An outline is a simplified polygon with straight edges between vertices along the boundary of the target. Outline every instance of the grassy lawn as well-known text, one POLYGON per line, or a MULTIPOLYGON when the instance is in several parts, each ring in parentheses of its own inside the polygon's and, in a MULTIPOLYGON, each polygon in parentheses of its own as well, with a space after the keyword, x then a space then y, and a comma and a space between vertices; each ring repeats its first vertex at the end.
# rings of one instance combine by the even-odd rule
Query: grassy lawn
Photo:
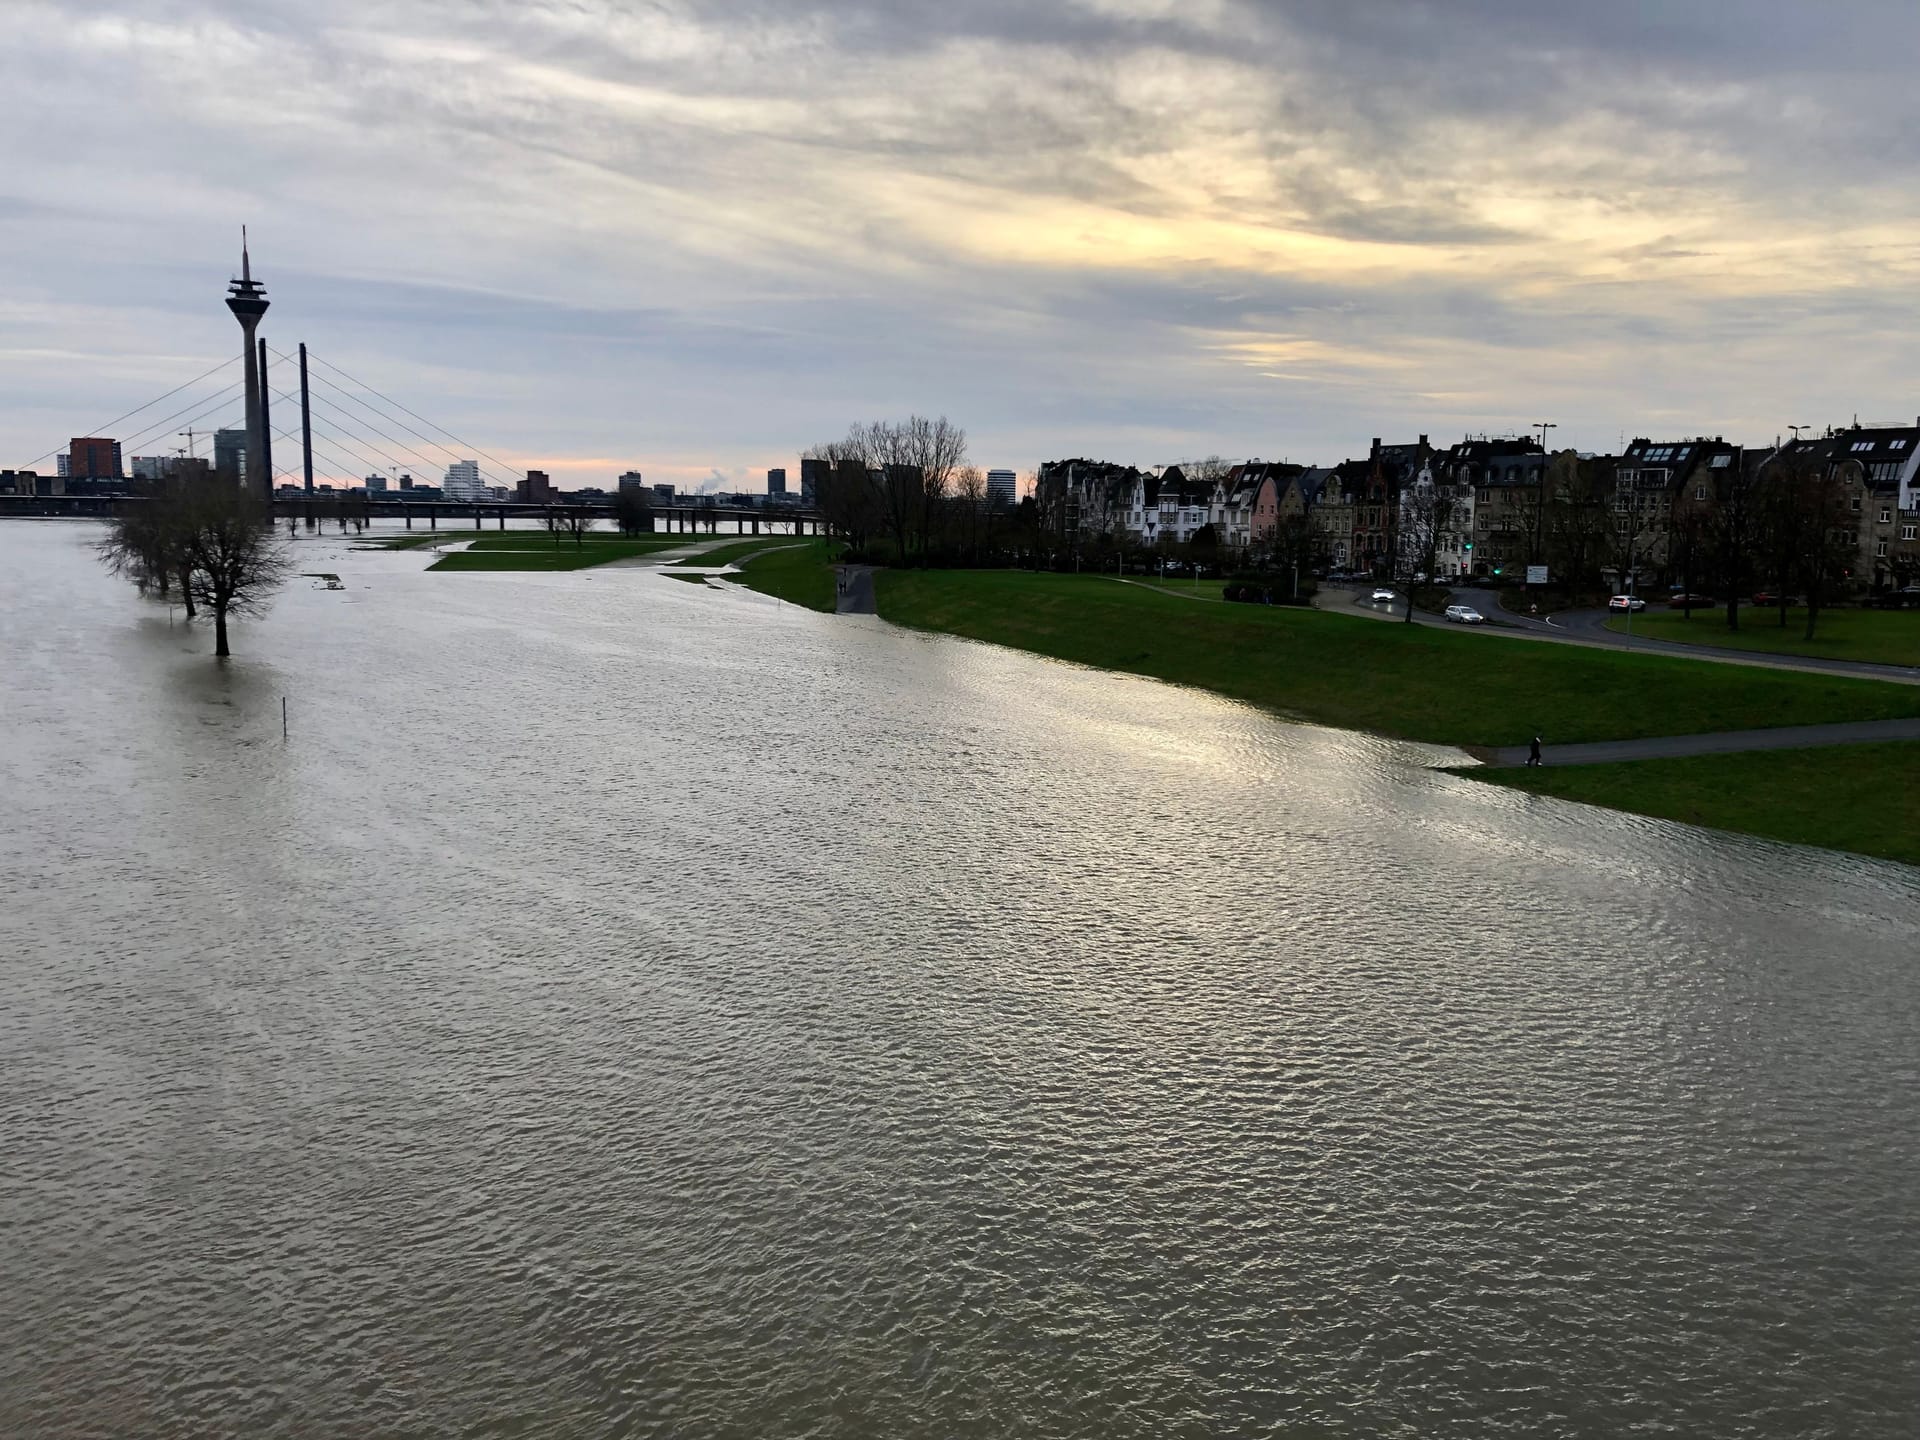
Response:
MULTIPOLYGON (((1724 608, 1696 611, 1689 621, 1677 611, 1651 610, 1632 617, 1632 634, 1663 640, 1763 652, 1802 655, 1920 667, 1920 611, 1834 610, 1821 612, 1813 642, 1804 640, 1805 610, 1789 609, 1787 626, 1779 625, 1779 611, 1741 606, 1739 631, 1728 631, 1724 608)), ((1608 619, 1607 629, 1626 633, 1625 617, 1608 619)))
POLYGON ((1193 580, 1155 579, 1141 578, 1135 583, 1169 594, 1200 600, 1223 601, 1225 582, 1218 580, 1201 580, 1196 584, 1193 580))
POLYGON ((1596 765, 1461 772, 1473 778, 1535 793, 1787 841, 1856 852, 1920 865, 1920 742, 1909 742, 1704 756, 1596 765))
MULTIPOLYGON (((1002 571, 888 571, 876 575, 880 615, 902 624, 975 638, 1095 666, 1190 684, 1307 720, 1419 740, 1466 745, 1513 745, 1539 730, 1561 743, 1920 714, 1920 687, 1549 644, 1279 607, 1203 604, 1098 577, 1002 571)), ((819 569, 820 609, 832 606, 831 579, 819 569)), ((757 570, 800 552, 778 552, 748 568, 749 583, 757 570)))
POLYGON ((829 563, 840 553, 840 542, 821 538, 805 540, 797 547, 764 551, 746 558, 736 579, 740 583, 761 593, 775 596, 791 603, 830 613, 836 609, 835 577, 829 563))
POLYGON ((397 536, 384 536, 377 539, 363 537, 364 543, 355 548, 386 550, 407 550, 442 542, 466 542, 483 538, 489 533, 471 530, 438 532, 424 530, 397 536))
POLYGON ((444 555, 427 569, 434 571, 568 571, 597 566, 615 560, 652 553, 672 547, 672 542, 649 539, 629 540, 611 536, 576 546, 568 539, 556 548, 548 537, 536 545, 489 545, 478 540, 473 548, 444 555))
POLYGON ((750 555, 771 547, 806 544, 804 540, 789 536, 753 538, 716 548, 669 563, 676 566, 715 567, 737 563, 750 555))

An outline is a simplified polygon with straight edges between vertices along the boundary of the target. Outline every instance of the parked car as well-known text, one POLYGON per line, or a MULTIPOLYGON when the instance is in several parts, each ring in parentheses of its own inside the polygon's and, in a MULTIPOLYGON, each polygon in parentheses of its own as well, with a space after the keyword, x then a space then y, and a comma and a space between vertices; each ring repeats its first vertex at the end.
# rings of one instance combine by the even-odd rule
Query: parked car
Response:
POLYGON ((1471 606, 1458 604, 1447 606, 1443 617, 1450 622, 1466 624, 1485 624, 1485 618, 1471 606))
POLYGON ((1378 603, 1393 603, 1399 598, 1392 589, 1382 587, 1373 590, 1370 597, 1371 602, 1378 603))
POLYGON ((1671 608, 1708 608, 1716 606, 1718 602, 1713 597, 1697 594, 1674 594, 1667 602, 1671 608))
POLYGON ((1610 598, 1608 605, 1609 610, 1631 613, 1636 613, 1646 608, 1646 602, 1637 596, 1623 595, 1616 595, 1610 598))
POLYGON ((1757 606, 1778 606, 1784 603, 1788 608, 1800 606, 1803 602, 1799 598, 1790 595, 1783 597, 1779 592, 1761 591, 1753 595, 1752 603, 1757 606))

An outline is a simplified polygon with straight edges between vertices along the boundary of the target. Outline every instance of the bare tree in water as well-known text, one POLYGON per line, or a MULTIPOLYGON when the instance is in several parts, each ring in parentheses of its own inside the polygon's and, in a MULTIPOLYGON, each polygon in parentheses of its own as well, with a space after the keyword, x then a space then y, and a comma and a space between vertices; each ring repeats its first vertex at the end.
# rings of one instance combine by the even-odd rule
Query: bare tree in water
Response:
POLYGON ((290 571, 290 562, 276 538, 270 511, 248 491, 216 478, 189 484, 183 497, 188 593, 213 616, 217 657, 229 657, 228 617, 261 614, 290 571))
POLYGON ((152 589, 165 597, 178 587, 191 620, 204 610, 214 621, 217 657, 229 657, 228 618, 262 612, 291 567, 276 539, 269 509, 227 477, 177 479, 161 486, 136 507, 129 507, 114 519, 97 550, 110 571, 133 581, 144 593, 152 589))

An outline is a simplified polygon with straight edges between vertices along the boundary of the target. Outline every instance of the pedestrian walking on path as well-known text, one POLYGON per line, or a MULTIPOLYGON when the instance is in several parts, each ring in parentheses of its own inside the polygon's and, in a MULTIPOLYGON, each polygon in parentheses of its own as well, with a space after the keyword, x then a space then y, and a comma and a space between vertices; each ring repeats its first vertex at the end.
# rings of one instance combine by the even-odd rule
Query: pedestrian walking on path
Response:
POLYGON ((1542 739, 1537 733, 1531 740, 1529 749, 1528 766, 1533 767, 1541 766, 1543 762, 1542 757, 1542 739))

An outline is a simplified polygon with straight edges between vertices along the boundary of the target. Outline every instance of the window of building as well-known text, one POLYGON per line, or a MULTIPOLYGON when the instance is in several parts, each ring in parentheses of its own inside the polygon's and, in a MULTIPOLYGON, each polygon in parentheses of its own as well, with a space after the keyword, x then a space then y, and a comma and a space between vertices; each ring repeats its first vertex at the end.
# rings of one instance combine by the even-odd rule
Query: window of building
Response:
POLYGON ((1883 524, 1889 524, 1892 520, 1892 512, 1890 508, 1882 507, 1878 514, 1878 523, 1883 524))
POLYGON ((1904 541, 1913 541, 1920 533, 1920 527, 1913 524, 1907 524, 1902 526, 1900 538, 1904 541))
POLYGON ((1859 511, 1862 507, 1862 498, 1858 493, 1854 493, 1850 498, 1850 508, 1855 511, 1859 511))
POLYGON ((1857 453, 1869 451, 1874 448, 1874 442, 1869 440, 1855 441, 1850 448, 1852 452, 1857 453))
POLYGON ((1885 558, 1888 552, 1888 543, 1884 539, 1876 542, 1875 554, 1877 558, 1885 558))
POLYGON ((1897 438, 1889 441, 1889 448, 1893 450, 1902 450, 1907 448, 1909 442, 1907 438, 1897 438))
POLYGON ((1695 501, 1703 501, 1707 498, 1706 489, 1704 485, 1695 486, 1694 495, 1695 501))

